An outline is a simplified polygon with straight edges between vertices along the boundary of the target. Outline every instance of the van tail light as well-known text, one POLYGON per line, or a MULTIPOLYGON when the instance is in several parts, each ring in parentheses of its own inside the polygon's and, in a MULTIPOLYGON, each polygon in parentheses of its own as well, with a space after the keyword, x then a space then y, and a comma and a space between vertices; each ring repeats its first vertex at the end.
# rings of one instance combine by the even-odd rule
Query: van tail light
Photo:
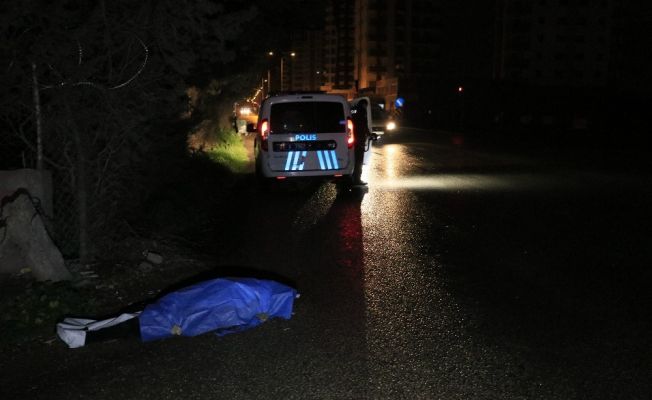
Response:
POLYGON ((262 150, 267 151, 268 149, 268 138, 270 130, 269 126, 269 122, 267 119, 263 119, 260 126, 261 144, 261 146, 262 150))
POLYGON ((355 140, 354 135, 354 129, 353 122, 351 118, 347 118, 347 130, 346 128, 347 134, 347 144, 349 149, 352 148, 355 140))

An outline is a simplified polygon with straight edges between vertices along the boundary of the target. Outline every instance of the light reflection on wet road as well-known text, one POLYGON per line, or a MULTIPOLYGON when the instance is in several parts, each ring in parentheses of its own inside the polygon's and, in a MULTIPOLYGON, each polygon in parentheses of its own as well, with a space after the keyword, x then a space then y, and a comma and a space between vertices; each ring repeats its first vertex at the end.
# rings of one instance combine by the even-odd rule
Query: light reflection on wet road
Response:
POLYGON ((446 154, 449 150, 433 144, 419 143, 420 147, 416 149, 402 144, 379 144, 373 148, 373 165, 365 168, 364 177, 372 183, 372 188, 378 190, 441 191, 542 191, 560 190, 573 191, 599 186, 620 186, 644 188, 648 182, 624 173, 601 173, 590 171, 556 170, 538 171, 535 161, 523 158, 517 159, 507 159, 479 157, 471 152, 463 152, 453 149, 452 154, 446 154), (423 156, 424 152, 443 157, 437 161, 423 156))
POLYGON ((403 130, 384 138, 373 148, 374 156, 364 175, 369 184, 368 192, 338 190, 333 183, 281 188, 268 194, 256 189, 252 177, 245 177, 230 197, 232 213, 219 212, 191 233, 204 247, 217 275, 252 274, 290 282, 302 293, 290 321, 271 321, 254 330, 218 338, 214 334, 145 344, 112 342, 73 351, 48 346, 46 359, 31 359, 28 354, 15 355, 10 370, 0 376, 0 390, 11 390, 5 398, 182 399, 561 399, 649 399, 652 392, 652 328, 649 316, 652 255, 652 186, 647 174, 625 175, 557 165, 545 160, 474 151, 440 143, 432 132, 403 130))
MULTIPOLYGON (((532 302, 519 296, 531 284, 537 288, 556 283, 537 263, 558 262, 556 255, 542 256, 531 265, 520 265, 521 273, 507 263, 504 271, 477 273, 473 271, 502 263, 500 259, 514 257, 500 252, 510 245, 501 244, 517 233, 504 231, 518 229, 519 224, 488 228, 487 235, 497 235, 497 248, 487 250, 482 242, 492 243, 493 239, 481 238, 476 249, 472 240, 459 245, 464 256, 438 257, 450 250, 452 232, 477 229, 475 224, 465 227, 453 221, 465 219, 453 214, 470 205, 469 215, 484 214, 482 203, 497 210, 489 219, 501 224, 500 213, 507 213, 512 206, 515 215, 542 214, 526 218, 534 222, 521 233, 526 236, 558 213, 576 213, 584 217, 580 207, 603 209, 588 200, 572 200, 567 204, 557 199, 603 196, 606 202, 622 202, 618 192, 634 193, 634 198, 649 198, 649 177, 541 166, 536 160, 478 154, 431 143, 410 144, 395 143, 390 138, 374 146, 372 162, 365 169, 363 178, 369 182, 369 190, 361 203, 364 241, 364 286, 371 397, 404 398, 577 398, 589 388, 592 393, 607 393, 599 382, 608 372, 594 367, 624 356, 617 351, 610 355, 589 343, 614 340, 606 333, 589 334, 585 342, 575 342, 585 328, 580 321, 593 321, 596 315, 585 316, 581 312, 600 313, 600 306, 610 311, 624 306, 606 302, 587 311, 557 311, 554 307, 590 302, 577 293, 565 293, 532 302), (527 316, 530 307, 540 307, 538 317, 527 316), (482 298, 499 304, 495 307, 479 303, 482 298), (567 346, 578 346, 584 350, 576 355, 567 346), (474 285, 478 289, 469 297, 467 290, 474 285), (498 280, 506 275, 512 278, 504 283, 498 280), (510 328, 523 329, 523 334, 516 333, 510 328), (466 269, 457 267, 456 263, 465 264, 466 269)), ((612 381, 624 381, 645 375, 645 371, 627 364, 626 371, 611 377, 612 381)), ((600 246, 572 249, 562 241, 550 245, 553 252, 595 252, 600 246)), ((603 288, 602 279, 608 279, 596 264, 597 281, 585 286, 603 288)), ((568 274, 572 282, 588 268, 583 265, 568 274)), ((586 235, 582 225, 560 236, 586 235)), ((622 352, 636 352, 645 348, 648 339, 622 352)), ((637 320, 628 322, 637 329, 649 329, 649 324, 637 320)), ((612 214, 592 216, 611 220, 623 217, 617 211, 612 214)), ((533 235, 529 247, 538 248, 539 235, 533 235)), ((650 352, 645 350, 640 359, 650 364, 650 352)), ((581 261, 570 257, 568 266, 581 261)), ((558 266, 548 273, 554 278, 558 266)), ((644 393, 644 389, 634 389, 631 393, 644 393)), ((600 297, 600 293, 592 293, 588 298, 600 297)), ((520 263, 528 263, 527 257, 521 257, 520 263)), ((572 286, 562 277, 559 282, 572 286)))
MULTIPOLYGON (((443 189, 452 190, 463 189, 469 180, 449 179, 450 186, 441 185, 442 180, 415 177, 415 170, 428 162, 410 154, 404 145, 390 144, 375 149, 373 161, 364 172, 371 188, 362 203, 365 256, 364 261, 367 326, 366 339, 369 350, 370 398, 518 398, 521 394, 509 388, 508 377, 516 372, 510 367, 523 362, 515 356, 499 352, 484 341, 476 341, 467 328, 466 313, 448 290, 441 274, 441 262, 434 253, 438 244, 429 242, 433 231, 445 223, 430 213, 429 205, 414 193, 414 189, 438 190, 443 189), (416 188, 409 183, 425 181, 416 188), (494 392, 494 386, 504 388, 494 392)), ((470 180, 473 188, 478 190, 477 181, 470 180)), ((522 391, 522 385, 513 385, 522 391)))
POLYGON ((439 280, 436 272, 438 260, 429 258, 424 248, 429 226, 437 221, 430 221, 418 199, 409 191, 385 191, 375 183, 384 176, 399 180, 408 159, 400 153, 401 148, 393 147, 392 158, 387 159, 387 164, 375 163, 367 175, 371 188, 362 203, 365 256, 365 278, 364 287, 366 303, 367 328, 366 337, 368 349, 371 397, 404 398, 425 398, 442 392, 443 388, 458 380, 447 380, 448 373, 443 374, 438 369, 455 368, 460 356, 464 357, 469 351, 469 344, 457 320, 441 317, 445 315, 456 315, 456 305, 439 280), (457 346, 450 348, 451 338, 457 346))
MULTIPOLYGON (((625 321, 619 312, 633 303, 637 288, 610 286, 610 279, 617 275, 606 261, 629 268, 637 261, 625 253, 629 247, 641 249, 639 242, 625 243, 626 238, 644 241, 631 223, 620 224, 640 211, 638 217, 649 220, 649 212, 642 211, 650 188, 642 178, 550 166, 529 158, 482 153, 434 143, 425 132, 397 133, 378 142, 363 178, 369 182, 368 192, 338 191, 332 183, 312 189, 282 190, 255 199, 246 225, 257 241, 242 241, 242 253, 232 254, 232 262, 259 266, 295 281, 301 293, 289 334, 279 338, 271 331, 254 334, 265 343, 271 335, 281 348, 293 348, 286 364, 272 375, 284 381, 283 397, 297 397, 294 391, 301 387, 310 398, 573 399, 588 394, 593 398, 608 398, 624 390, 634 398, 647 390, 645 385, 628 386, 646 373, 635 365, 649 363, 649 347, 644 339, 650 328, 639 316, 625 321), (628 294, 621 303, 595 302, 601 293, 628 294), (616 339, 627 343, 615 351, 609 344, 616 339), (623 234, 616 245, 606 237, 623 234), (615 319, 600 325, 601 318, 615 319), (612 247, 606 255, 600 250, 612 247)), ((268 369, 247 363, 249 382, 260 388, 267 381, 257 375, 268 369)), ((236 355, 220 352, 227 364, 236 355)), ((240 375, 229 381, 237 387, 240 375)), ((233 338, 236 346, 247 339, 233 338)), ((644 253, 640 260, 652 258, 644 253)))

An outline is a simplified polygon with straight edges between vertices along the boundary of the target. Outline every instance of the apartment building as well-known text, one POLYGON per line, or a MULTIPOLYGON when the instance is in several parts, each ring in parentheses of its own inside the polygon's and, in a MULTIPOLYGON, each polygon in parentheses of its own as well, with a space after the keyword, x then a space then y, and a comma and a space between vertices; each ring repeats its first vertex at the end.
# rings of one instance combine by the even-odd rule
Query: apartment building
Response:
POLYGON ((344 94, 350 97, 356 92, 356 85, 354 79, 354 15, 355 5, 353 1, 332 0, 327 4, 323 40, 323 84, 321 89, 330 92, 336 92, 344 94))
POLYGON ((311 29, 296 33, 292 46, 296 55, 290 60, 291 64, 288 81, 290 90, 310 91, 318 91, 324 82, 323 37, 324 31, 319 29, 311 29))
POLYGON ((504 80, 543 86, 604 86, 608 80, 611 50, 612 22, 613 7, 610 0, 499 0, 496 10, 495 75, 496 80, 504 80))
POLYGON ((387 106, 391 107, 399 93, 408 97, 414 102, 430 96, 439 88, 449 90, 443 86, 456 86, 466 77, 481 77, 490 80, 492 68, 494 1, 485 1, 473 9, 455 0, 359 0, 348 2, 333 0, 330 4, 327 15, 324 42, 326 79, 325 90, 339 89, 355 93, 366 93, 384 98, 387 106))
POLYGON ((411 0, 404 1, 392 0, 381 1, 377 0, 357 0, 355 4, 355 34, 354 77, 359 91, 374 94, 385 99, 386 105, 390 109, 397 96, 400 84, 402 92, 410 92, 416 95, 417 89, 435 78, 437 73, 437 60, 440 53, 441 26, 439 22, 441 11, 438 2, 411 0))

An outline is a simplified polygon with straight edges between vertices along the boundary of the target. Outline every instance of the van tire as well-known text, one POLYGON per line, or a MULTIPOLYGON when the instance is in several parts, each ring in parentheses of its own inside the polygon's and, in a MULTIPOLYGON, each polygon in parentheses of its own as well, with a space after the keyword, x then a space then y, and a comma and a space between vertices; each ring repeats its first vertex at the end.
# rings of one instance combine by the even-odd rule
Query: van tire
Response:
POLYGON ((255 173, 254 171, 255 177, 256 185, 261 192, 265 192, 269 191, 269 179, 264 177, 262 173, 262 169, 260 163, 260 159, 257 157, 255 160, 255 173))
POLYGON ((350 191, 353 186, 353 176, 351 175, 347 175, 337 179, 335 182, 336 188, 338 193, 341 192, 346 192, 350 191))

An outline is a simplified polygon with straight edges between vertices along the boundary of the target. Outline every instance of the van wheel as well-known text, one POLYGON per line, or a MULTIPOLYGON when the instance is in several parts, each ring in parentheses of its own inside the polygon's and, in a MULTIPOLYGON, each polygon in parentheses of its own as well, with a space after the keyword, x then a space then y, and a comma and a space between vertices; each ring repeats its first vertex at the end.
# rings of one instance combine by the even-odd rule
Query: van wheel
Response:
POLYGON ((350 191, 353 185, 353 179, 352 175, 348 175, 340 178, 335 182, 336 186, 336 189, 338 193, 346 192, 350 191))
POLYGON ((273 182, 268 178, 267 178, 262 177, 257 180, 257 185, 259 192, 264 193, 271 193, 273 189, 273 185, 272 187, 273 182))
POLYGON ((259 158, 256 158, 255 163, 255 177, 256 185, 259 189, 261 191, 268 191, 269 187, 268 186, 268 179, 265 178, 262 173, 259 158))
POLYGON ((262 174, 256 174, 256 185, 259 191, 262 192, 270 192, 272 188, 272 184, 274 183, 272 179, 264 177, 262 174))
POLYGON ((261 179, 262 178, 262 174, 259 162, 256 159, 255 166, 255 176, 257 180, 261 179))
POLYGON ((255 176, 258 181, 264 181, 269 180, 263 175, 261 161, 258 157, 255 160, 255 176))

